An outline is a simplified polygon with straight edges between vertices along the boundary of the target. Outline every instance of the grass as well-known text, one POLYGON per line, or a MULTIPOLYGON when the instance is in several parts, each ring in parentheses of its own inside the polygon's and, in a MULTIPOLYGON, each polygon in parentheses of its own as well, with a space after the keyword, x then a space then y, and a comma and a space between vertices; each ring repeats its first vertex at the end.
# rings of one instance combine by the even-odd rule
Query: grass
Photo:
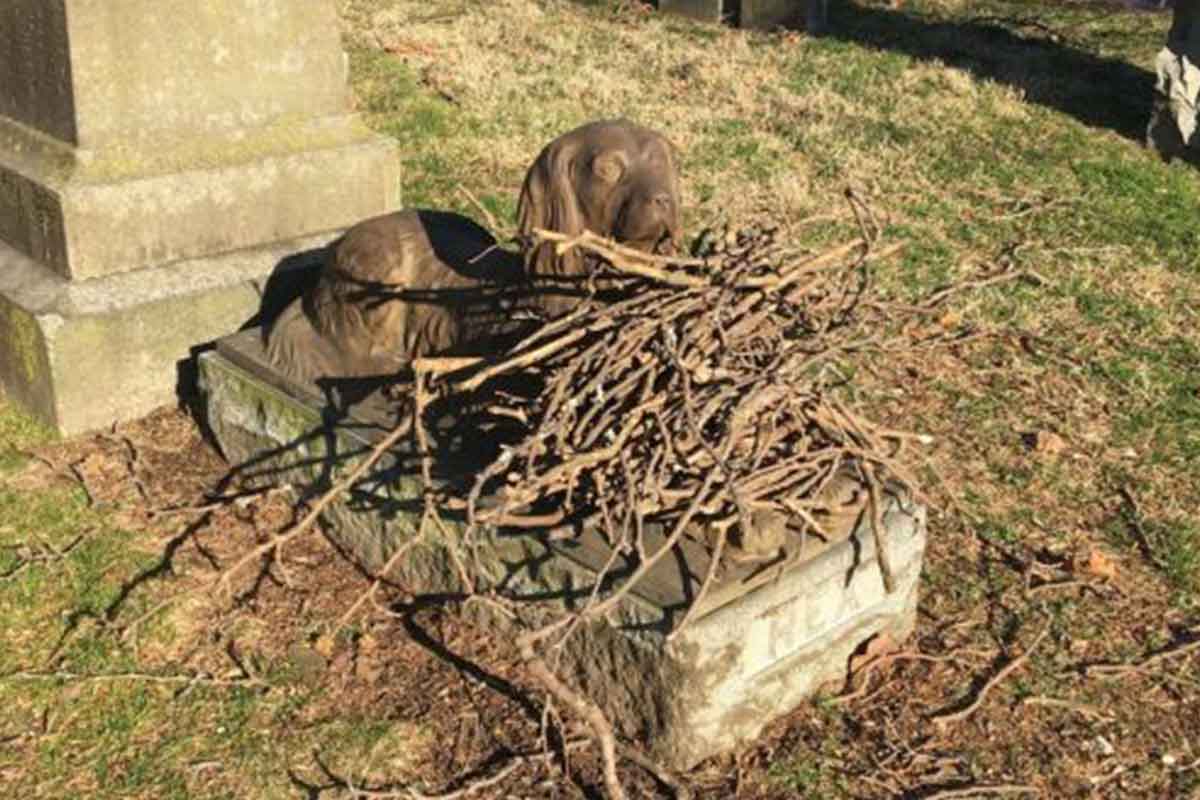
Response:
POLYGON ((181 589, 195 586, 185 565, 176 564, 174 580, 151 582, 116 606, 127 584, 159 563, 163 531, 127 525, 122 514, 125 501, 98 499, 94 505, 82 487, 23 454, 35 449, 71 463, 74 444, 55 445, 49 434, 9 405, 0 406, 6 478, 0 486, 0 702, 0 784, 23 797, 156 798, 293 798, 297 787, 288 768, 306 769, 315 750, 336 770, 384 769, 388 775, 403 774, 424 747, 420 725, 364 716, 361 711, 330 715, 324 708, 324 689, 308 684, 280 648, 256 643, 253 620, 235 623, 222 635, 244 649, 242 657, 258 673, 258 682, 221 684, 203 676, 221 676, 234 665, 225 656, 197 663, 190 628, 203 628, 203 619, 169 614, 152 617, 133 641, 121 637, 119 628, 181 589))
MULTIPOLYGON (((980 783, 1033 780, 1047 796, 1089 796, 1088 780, 1113 766, 1081 745, 1110 730, 1076 718, 1018 715, 1015 700, 1034 693, 1105 705, 1120 718, 1125 777, 1096 790, 1102 796, 1195 796, 1196 776, 1172 773, 1161 756, 1195 757, 1196 690, 1181 683, 1095 685, 1064 672, 1076 660, 1138 659, 1200 619, 1200 241, 1200 176, 1188 165, 1162 163, 1140 145, 1153 64, 1169 18, 1085 3, 907 0, 899 10, 868 3, 835 4, 832 36, 735 31, 639 11, 635 3, 574 4, 555 0, 466 0, 434 6, 414 0, 340 0, 357 108, 370 125, 398 141, 406 204, 480 214, 461 189, 469 190, 503 224, 511 224, 523 171, 547 140, 591 118, 624 115, 662 129, 683 153, 685 221, 691 234, 716 220, 773 217, 815 249, 856 230, 840 198, 848 186, 868 199, 906 250, 878 271, 880 293, 914 300, 945 283, 1009 261, 1042 277, 1042 285, 1008 284, 956 297, 946 325, 1004 333, 891 371, 863 372, 857 397, 881 417, 935 436, 936 446, 913 456, 935 510, 917 646, 975 649, 998 642, 1019 650, 1026 618, 1013 607, 1025 579, 1003 564, 1007 553, 1088 577, 1079 565, 1097 548, 1115 559, 1123 600, 1054 596, 1055 634, 1018 682, 996 691, 987 731, 968 729, 923 763, 897 750, 895 769, 937 764, 980 783), (972 638, 946 638, 939 625, 975 613, 987 615, 972 638), (1031 451, 1026 436, 1052 430, 1067 443, 1061 455, 1031 451), (1144 693, 1173 710, 1154 715, 1144 693)), ((431 746, 419 722, 325 707, 278 653, 261 655, 271 691, 201 685, 179 698, 174 687, 138 682, 0 682, 0 782, 29 797, 293 797, 287 769, 318 746, 341 766, 373 761, 384 774, 401 774, 431 746)), ((15 566, 32 533, 56 549, 86 538, 61 561, 34 564, 0 586, 0 672, 38 667, 73 621, 56 668, 93 673, 172 668, 174 655, 154 659, 116 643, 97 622, 127 577, 153 562, 155 547, 67 483, 31 487, 12 480, 0 491, 0 575, 15 566)), ((919 743, 918 696, 936 704, 963 696, 970 678, 903 666, 876 710, 808 707, 747 759, 746 796, 878 797, 882 789, 860 777, 889 752, 882 724, 907 743, 919 743)), ((0 412, 0 473, 20 476, 49 435, 13 411, 0 412)), ((163 655, 181 634, 165 622, 152 633, 163 655)), ((986 673, 991 662, 967 656, 966 675, 986 673)), ((714 784, 728 789, 729 764, 716 764, 714 784)), ((165 585, 136 600, 146 608, 165 585)))

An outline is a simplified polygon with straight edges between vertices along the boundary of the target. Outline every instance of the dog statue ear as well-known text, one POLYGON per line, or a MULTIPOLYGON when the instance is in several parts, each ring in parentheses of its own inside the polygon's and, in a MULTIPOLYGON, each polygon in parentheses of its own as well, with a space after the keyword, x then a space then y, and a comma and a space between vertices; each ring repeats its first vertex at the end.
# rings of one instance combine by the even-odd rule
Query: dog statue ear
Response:
POLYGON ((542 229, 574 236, 582 233, 585 225, 584 215, 578 200, 575 185, 575 159, 578 148, 572 137, 550 143, 540 154, 528 171, 522 189, 518 205, 519 234, 523 242, 526 267, 530 275, 560 275, 581 273, 583 269, 583 258, 576 250, 561 256, 556 255, 554 243, 534 241, 534 229, 542 229))
POLYGON ((672 214, 667 226, 671 242, 677 253, 683 248, 683 226, 681 210, 681 191, 679 183, 680 165, 679 152, 673 143, 664 138, 663 140, 669 161, 669 169, 668 173, 669 191, 671 198, 672 214))

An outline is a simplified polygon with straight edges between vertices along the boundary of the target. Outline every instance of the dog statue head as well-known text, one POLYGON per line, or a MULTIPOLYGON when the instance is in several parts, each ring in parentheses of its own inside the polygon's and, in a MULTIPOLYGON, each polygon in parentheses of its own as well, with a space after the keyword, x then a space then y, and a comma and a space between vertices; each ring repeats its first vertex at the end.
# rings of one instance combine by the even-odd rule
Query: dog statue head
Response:
POLYGON ((519 233, 526 245, 525 256, 527 270, 531 276, 577 276, 585 274, 586 262, 579 249, 557 256, 553 243, 533 243, 533 231, 540 228, 574 236, 586 230, 648 252, 669 253, 680 244, 682 232, 677 161, 674 147, 660 134, 624 119, 591 122, 564 134, 545 147, 527 173, 518 204, 519 233))

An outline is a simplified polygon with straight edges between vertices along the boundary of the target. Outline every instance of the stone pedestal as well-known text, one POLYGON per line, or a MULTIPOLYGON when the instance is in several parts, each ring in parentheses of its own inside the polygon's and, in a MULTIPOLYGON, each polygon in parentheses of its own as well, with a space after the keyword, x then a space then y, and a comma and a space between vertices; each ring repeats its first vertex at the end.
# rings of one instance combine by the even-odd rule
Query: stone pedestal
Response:
POLYGON ((1197 134, 1197 111, 1200 104, 1200 0, 1177 0, 1174 7, 1174 15, 1166 46, 1158 55, 1156 61, 1157 81, 1153 109, 1147 135, 1149 145, 1167 159, 1182 157, 1197 161, 1200 138, 1197 134))
POLYGON ((398 206, 398 163, 391 144, 371 134, 349 113, 345 61, 332 0, 205 0, 5 0, 0 9, 0 378, 7 393, 68 434, 144 413, 173 397, 178 363, 195 346, 237 329, 257 312, 259 297, 252 284, 272 273, 287 255, 362 219, 398 206))
POLYGON ((805 21, 805 30, 813 35, 825 31, 828 0, 659 0, 659 10, 685 15, 706 22, 718 22, 724 20, 735 20, 740 28, 768 30, 805 21))
MULTIPOLYGON (((688 627, 671 636, 693 601, 710 560, 706 548, 688 538, 645 577, 604 621, 576 632, 556 656, 565 676, 603 708, 624 736, 644 742, 658 760, 684 770, 709 756, 741 746, 830 681, 839 689, 851 654, 872 636, 886 632, 899 642, 912 632, 926 535, 924 509, 903 498, 889 496, 884 516, 885 538, 897 584, 895 593, 884 592, 870 522, 850 518, 824 542, 814 536, 792 545, 790 557, 773 564, 730 568, 709 592, 688 627)), ((200 370, 208 423, 223 451, 250 484, 290 483, 302 494, 313 497, 366 455, 393 422, 390 403, 345 403, 359 396, 352 386, 300 386, 279 375, 266 362, 258 332, 250 330, 219 341, 216 350, 200 357, 200 370)), ((540 532, 497 536, 473 550, 473 562, 510 601, 554 612, 586 602, 613 555, 599 531, 584 531, 575 539, 554 542, 540 532)), ((421 508, 418 458, 400 446, 325 514, 327 529, 349 553, 377 568, 416 530, 421 508)), ((389 577, 432 600, 461 591, 446 541, 431 537, 408 552, 389 577)), ((463 480, 469 487, 472 476, 438 458, 444 480, 463 480)), ((627 575, 636 567, 630 556, 617 555, 610 574, 627 575)), ((461 524, 447 515, 446 534, 458 539, 461 524)), ((490 443, 465 435, 469 450, 478 451, 490 443)), ((649 550, 662 540, 662 531, 647 530, 649 550)))
MULTIPOLYGON (((658 7, 661 11, 683 15, 705 22, 720 22, 725 12, 726 2, 722 0, 659 0, 658 7)), ((737 0, 730 0, 731 4, 737 0)))

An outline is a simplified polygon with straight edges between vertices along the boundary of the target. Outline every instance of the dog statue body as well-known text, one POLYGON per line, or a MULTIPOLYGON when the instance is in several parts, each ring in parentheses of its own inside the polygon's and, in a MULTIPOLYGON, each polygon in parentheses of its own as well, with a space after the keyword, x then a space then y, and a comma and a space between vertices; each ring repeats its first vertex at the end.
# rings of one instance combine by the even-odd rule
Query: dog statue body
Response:
POLYGON ((669 252, 680 238, 678 174, 674 149, 661 135, 623 119, 590 123, 559 137, 543 150, 527 173, 517 207, 524 258, 502 250, 488 233, 467 218, 443 212, 403 211, 360 222, 332 246, 316 285, 285 309, 266 332, 267 353, 274 366, 293 379, 354 378, 394 374, 418 358, 431 355, 476 354, 494 349, 496 343, 528 326, 531 317, 552 318, 570 310, 586 292, 588 260, 578 252, 556 253, 553 244, 537 242, 533 232, 541 228, 575 236, 586 229, 648 251, 669 252))

